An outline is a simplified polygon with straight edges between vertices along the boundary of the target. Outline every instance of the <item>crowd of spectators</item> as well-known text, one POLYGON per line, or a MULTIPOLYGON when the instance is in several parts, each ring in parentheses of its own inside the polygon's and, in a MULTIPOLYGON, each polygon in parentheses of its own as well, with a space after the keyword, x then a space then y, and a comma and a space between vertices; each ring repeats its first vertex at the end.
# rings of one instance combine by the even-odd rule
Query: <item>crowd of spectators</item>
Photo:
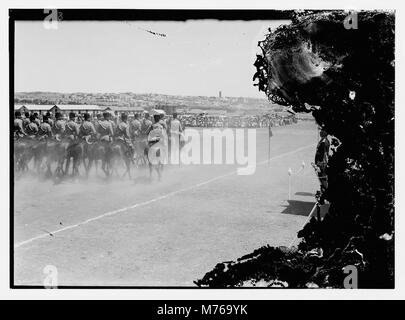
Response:
MULTIPOLYGON (((181 122, 183 127, 202 127, 237 128, 249 128, 274 127, 288 125, 297 122, 297 118, 291 114, 282 114, 272 113, 274 114, 254 115, 234 115, 230 116, 218 115, 196 114, 179 114, 178 118, 181 122)), ((117 125, 120 120, 120 113, 112 113, 111 118, 117 125)), ((83 114, 77 112, 75 120, 79 125, 83 120, 83 114)), ((98 114, 91 114, 91 119, 93 122, 97 118, 102 118, 102 113, 98 114)), ((135 113, 128 112, 128 118, 130 122, 133 118, 135 113)), ((34 113, 35 117, 40 120, 42 119, 42 114, 34 113)), ((144 113, 139 113, 139 118, 141 121, 144 117, 144 113)), ((52 119, 55 116, 48 112, 48 117, 52 119)), ((67 114, 62 113, 63 119, 67 120, 67 114)), ((171 115, 166 115, 165 120, 171 118, 171 115)), ((29 117, 29 113, 26 113, 25 117, 29 117)))
POLYGON ((222 116, 224 115, 208 115, 202 114, 198 115, 185 114, 179 115, 179 119, 185 127, 218 127, 241 128, 253 128, 282 126, 298 122, 295 116, 291 114, 286 115, 276 114, 254 115, 222 116))

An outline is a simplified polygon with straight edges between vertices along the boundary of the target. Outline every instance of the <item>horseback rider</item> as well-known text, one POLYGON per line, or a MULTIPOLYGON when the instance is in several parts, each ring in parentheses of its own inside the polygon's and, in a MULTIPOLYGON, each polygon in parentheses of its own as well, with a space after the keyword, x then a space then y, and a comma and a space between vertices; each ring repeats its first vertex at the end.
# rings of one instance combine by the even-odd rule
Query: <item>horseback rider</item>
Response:
POLYGON ((102 115, 101 113, 97 113, 96 118, 95 116, 92 122, 96 131, 97 133, 98 131, 99 123, 102 119, 102 115))
POLYGON ((111 122, 111 126, 114 133, 117 127, 117 120, 118 122, 117 118, 119 117, 115 116, 114 116, 110 114, 109 119, 110 124, 111 122))
POLYGON ((118 124, 115 133, 115 138, 116 138, 124 142, 124 143, 129 149, 132 153, 134 150, 134 148, 130 138, 130 127, 128 124, 128 117, 126 113, 122 113, 121 116, 121 120, 118 124))
POLYGON ((63 137, 65 130, 65 126, 66 124, 62 117, 62 115, 60 112, 56 112, 55 115, 55 122, 53 126, 53 131, 57 140, 60 140, 61 137, 63 137))
POLYGON ((75 121, 76 115, 74 112, 70 112, 69 115, 69 121, 66 123, 65 128, 64 137, 69 139, 73 141, 75 141, 79 135, 79 126, 75 121))
POLYGON ((47 120, 49 124, 51 127, 51 129, 54 125, 54 120, 52 118, 52 113, 49 111, 47 111, 46 114, 46 116, 48 120, 47 120))
POLYGON ((23 124, 22 116, 20 111, 16 111, 15 113, 14 126, 14 135, 17 137, 22 137, 26 135, 23 124))
POLYGON ((37 125, 38 127, 38 129, 41 123, 40 118, 39 120, 39 115, 36 111, 34 114, 34 121, 37 125))
POLYGON ((23 125, 24 130, 25 130, 27 126, 30 122, 29 118, 30 116, 29 112, 25 112, 24 114, 24 118, 22 119, 23 125))
POLYGON ((88 139, 92 137, 95 137, 97 133, 93 124, 90 120, 90 115, 89 113, 85 113, 84 116, 84 120, 82 123, 80 127, 79 134, 81 138, 88 139))
POLYGON ((129 126, 130 130, 130 136, 132 141, 134 141, 138 139, 140 135, 141 131, 141 123, 139 119, 139 114, 137 113, 134 114, 134 119, 130 122, 129 126))
POLYGON ((45 114, 43 117, 43 121, 40 125, 38 130, 38 134, 37 135, 39 139, 40 140, 48 138, 51 138, 53 135, 52 131, 51 126, 49 123, 49 119, 45 114))
POLYGON ((118 124, 116 129, 115 136, 116 138, 120 138, 125 140, 129 140, 130 139, 130 135, 128 122, 128 118, 127 114, 123 113, 121 115, 121 120, 118 124))
POLYGON ((110 121, 110 113, 108 112, 104 112, 103 115, 103 119, 98 122, 98 126, 97 131, 99 135, 99 140, 103 142, 108 142, 112 141, 113 134, 113 130, 112 125, 110 121))
POLYGON ((26 133, 28 137, 33 138, 35 138, 38 132, 38 127, 35 121, 35 116, 31 114, 29 119, 30 121, 25 130, 26 133))
POLYGON ((152 125, 152 121, 150 120, 150 116, 148 112, 145 112, 143 122, 142 120, 141 127, 141 135, 144 137, 148 135, 151 129, 152 125))

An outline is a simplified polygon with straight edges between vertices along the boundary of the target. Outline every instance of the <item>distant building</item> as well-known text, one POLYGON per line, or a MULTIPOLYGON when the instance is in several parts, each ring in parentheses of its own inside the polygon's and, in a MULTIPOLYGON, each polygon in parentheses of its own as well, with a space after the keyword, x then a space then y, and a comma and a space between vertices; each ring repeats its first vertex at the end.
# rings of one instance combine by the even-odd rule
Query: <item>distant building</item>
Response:
POLYGON ((14 105, 14 109, 15 111, 35 113, 36 112, 40 114, 44 114, 49 111, 55 114, 55 112, 60 112, 66 114, 72 112, 79 113, 93 113, 93 114, 97 113, 102 112, 109 109, 108 107, 104 107, 96 105, 70 105, 56 104, 58 105, 52 104, 45 105, 39 104, 25 104, 23 105, 14 105))
POLYGON ((222 98, 222 91, 219 91, 219 98, 222 98))
POLYGON ((90 113, 94 114, 99 113, 104 111, 108 108, 107 107, 103 107, 96 105, 64 105, 60 104, 56 105, 53 105, 51 109, 48 110, 55 114, 55 112, 59 112, 67 114, 71 112, 80 113, 78 114, 90 113))
POLYGON ((39 105, 33 104, 26 104, 22 105, 14 105, 14 110, 17 111, 24 112, 28 112, 35 113, 35 112, 40 114, 45 113, 51 109, 53 105, 43 105, 37 104, 39 105))

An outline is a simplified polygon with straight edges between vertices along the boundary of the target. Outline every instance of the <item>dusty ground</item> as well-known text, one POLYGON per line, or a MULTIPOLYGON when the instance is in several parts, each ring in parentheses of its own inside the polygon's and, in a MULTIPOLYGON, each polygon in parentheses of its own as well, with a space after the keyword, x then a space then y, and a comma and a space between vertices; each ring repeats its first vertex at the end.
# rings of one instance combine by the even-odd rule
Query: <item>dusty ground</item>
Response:
POLYGON ((318 130, 313 122, 301 122, 297 124, 273 129, 270 166, 265 161, 268 156, 267 129, 257 130, 257 166, 255 174, 250 176, 239 176, 235 174, 235 166, 227 165, 205 166, 171 166, 166 168, 162 181, 149 181, 147 169, 137 170, 132 180, 113 179, 109 181, 94 175, 88 179, 67 180, 57 184, 30 176, 23 177, 15 181, 14 244, 14 281, 16 285, 42 285, 45 277, 43 270, 46 265, 54 265, 58 269, 58 285, 109 286, 193 286, 193 280, 200 278, 219 262, 235 259, 263 245, 289 245, 294 239, 297 231, 301 228, 313 206, 313 194, 318 188, 316 176, 310 164, 313 159, 318 130), (288 200, 288 168, 297 173, 303 161, 307 164, 303 170, 292 178, 291 200, 288 200))

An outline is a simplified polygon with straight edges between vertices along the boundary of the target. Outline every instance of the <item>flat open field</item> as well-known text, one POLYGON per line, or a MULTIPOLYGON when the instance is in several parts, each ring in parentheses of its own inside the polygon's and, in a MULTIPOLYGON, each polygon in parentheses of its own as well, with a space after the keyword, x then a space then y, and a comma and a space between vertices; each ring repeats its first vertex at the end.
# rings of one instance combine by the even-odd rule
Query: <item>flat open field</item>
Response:
POLYGON ((318 183, 315 173, 310 164, 313 160, 317 138, 317 130, 314 122, 300 122, 289 126, 273 128, 273 136, 271 140, 271 160, 268 164, 268 132, 266 128, 257 130, 257 167, 254 175, 242 176, 236 174, 237 165, 211 165, 167 166, 164 171, 162 181, 149 180, 147 168, 135 171, 132 180, 114 178, 108 181, 94 173, 89 179, 79 178, 74 180, 68 179, 58 184, 32 176, 20 177, 14 183, 14 285, 42 285, 46 276, 43 271, 45 266, 52 265, 58 269, 58 286, 194 286, 193 281, 202 277, 219 262, 233 260, 264 245, 289 245, 301 228, 314 204, 313 195, 318 188, 318 183), (292 168, 293 173, 299 171, 304 160, 306 167, 292 178, 291 200, 288 200, 288 169, 292 168))

